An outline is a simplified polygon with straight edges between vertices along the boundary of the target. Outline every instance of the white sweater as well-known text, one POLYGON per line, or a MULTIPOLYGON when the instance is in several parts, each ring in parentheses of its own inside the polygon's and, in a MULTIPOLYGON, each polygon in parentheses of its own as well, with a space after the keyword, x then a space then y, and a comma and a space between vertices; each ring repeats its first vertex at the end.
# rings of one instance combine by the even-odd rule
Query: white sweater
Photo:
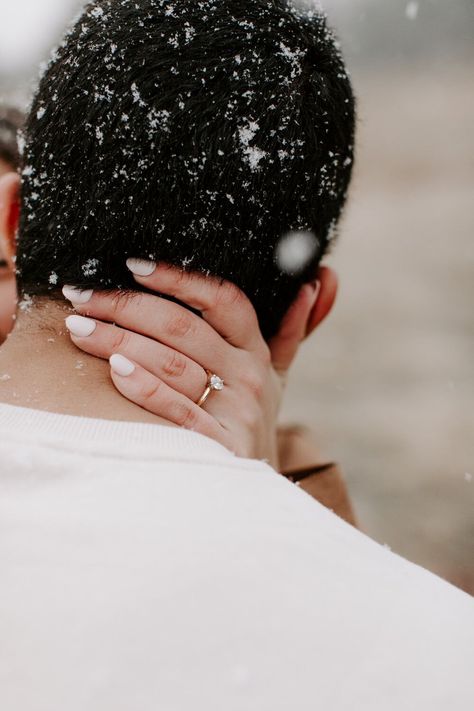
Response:
POLYGON ((0 710, 5 711, 305 711, 465 711, 474 707, 472 667, 474 643, 474 604, 471 598, 429 573, 396 556, 341 521, 263 463, 237 459, 218 444, 197 434, 159 426, 101 421, 57 415, 0 405, 0 710))

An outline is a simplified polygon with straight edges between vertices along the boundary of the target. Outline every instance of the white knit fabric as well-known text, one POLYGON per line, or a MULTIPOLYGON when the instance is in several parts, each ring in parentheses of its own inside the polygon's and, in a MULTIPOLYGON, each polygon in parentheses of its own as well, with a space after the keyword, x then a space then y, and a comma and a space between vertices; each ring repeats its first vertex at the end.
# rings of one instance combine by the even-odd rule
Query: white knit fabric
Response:
POLYGON ((396 556, 350 527, 262 463, 237 459, 218 444, 199 435, 171 428, 68 417, 0 405, 0 709, 7 711, 409 711, 462 711, 473 708, 472 659, 474 640, 474 604, 471 598, 429 573, 396 556))

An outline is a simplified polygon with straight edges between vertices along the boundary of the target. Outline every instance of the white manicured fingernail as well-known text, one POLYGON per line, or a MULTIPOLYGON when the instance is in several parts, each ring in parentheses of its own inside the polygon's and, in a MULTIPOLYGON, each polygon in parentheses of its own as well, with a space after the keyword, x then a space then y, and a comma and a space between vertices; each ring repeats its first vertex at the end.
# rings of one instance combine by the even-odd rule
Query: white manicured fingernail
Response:
POLYGON ((90 301, 93 294, 93 290, 81 290, 77 288, 72 286, 67 285, 63 287, 62 292, 65 298, 69 300, 73 303, 80 304, 84 304, 90 301))
POLYGON ((156 262, 138 259, 131 258, 126 261, 127 268, 134 274, 138 276, 146 277, 152 275, 156 268, 156 262))
POLYGON ((113 372, 120 376, 125 377, 129 377, 135 370, 135 365, 130 361, 126 358, 119 354, 115 354, 110 357, 109 361, 113 372))
POLYGON ((72 315, 65 319, 66 326, 72 335, 82 338, 90 336, 96 329, 97 323, 92 319, 76 315, 72 315))

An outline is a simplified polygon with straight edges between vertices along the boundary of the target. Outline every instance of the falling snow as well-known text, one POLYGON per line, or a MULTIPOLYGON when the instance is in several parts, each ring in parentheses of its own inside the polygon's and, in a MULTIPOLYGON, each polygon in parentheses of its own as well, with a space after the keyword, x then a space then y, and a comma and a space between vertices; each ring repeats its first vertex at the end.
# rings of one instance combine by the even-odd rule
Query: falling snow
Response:
POLYGON ((90 15, 95 18, 97 19, 103 16, 104 14, 104 10, 98 6, 90 11, 90 15))
MULTIPOLYGON (((335 46, 334 38, 320 16, 300 34, 294 17, 297 12, 313 18, 318 3, 295 0, 290 10, 274 15, 273 2, 261 10, 268 15, 268 46, 258 40, 263 26, 256 17, 236 13, 221 19, 219 3, 180 3, 157 0, 157 22, 152 22, 141 4, 130 3, 130 26, 115 28, 113 15, 94 5, 87 7, 72 32, 53 54, 49 66, 60 60, 72 69, 64 81, 86 117, 75 158, 80 161, 81 152, 94 158, 90 168, 99 188, 87 197, 88 203, 78 226, 91 250, 84 254, 101 256, 83 260, 81 271, 72 260, 58 268, 59 273, 79 271, 78 281, 83 277, 108 287, 111 283, 106 252, 94 246, 98 229, 110 237, 110 245, 133 213, 137 224, 148 222, 149 232, 141 235, 145 255, 152 247, 154 259, 162 250, 169 259, 206 272, 207 267, 199 247, 229 232, 226 248, 216 251, 216 267, 224 277, 232 279, 234 256, 256 254, 258 263, 276 264, 282 273, 299 274, 326 246, 328 225, 336 210, 323 207, 341 200, 341 168, 350 168, 352 148, 341 145, 340 137, 328 137, 331 114, 323 86, 309 87, 320 110, 317 145, 301 126, 301 71, 308 57, 308 47, 327 42, 335 46), (235 40, 227 52, 197 60, 198 43, 214 36, 214 24, 217 34, 228 26, 235 40), (77 42, 94 60, 84 83, 77 85, 77 42), (135 32, 142 42, 138 52, 128 45, 135 32), (162 42, 163 56, 158 63, 151 49, 162 42), (156 213, 143 220, 146 205, 158 205, 156 213), (175 239, 177 209, 180 213, 179 240, 175 239), (275 233, 286 235, 274 251, 275 233), (285 197, 291 193, 291 207, 285 213, 285 197), (135 187, 144 186, 144 201, 135 187), (314 214, 310 214, 309 201, 314 201, 314 214), (321 243, 308 231, 313 227, 321 243)), ((41 165, 31 160, 27 145, 23 177, 29 188, 27 220, 47 211, 49 190, 66 172, 60 166, 52 139, 50 148, 45 142, 41 165)), ((61 214, 56 215, 51 235, 59 247, 64 245, 74 203, 82 193, 73 174, 59 186, 65 197, 61 214)), ((71 119, 77 106, 69 107, 60 87, 53 84, 36 105, 37 113, 71 111, 71 119)), ((333 77, 346 80, 343 61, 335 51, 333 77)), ((56 287, 55 271, 44 279, 56 287)))
POLYGON ((85 277, 93 276, 97 273, 99 265, 99 260, 91 258, 82 266, 82 271, 85 277))
POLYGON ((317 239, 312 232, 305 231, 294 231, 283 236, 276 247, 275 258, 276 264, 282 272, 293 275, 303 272, 317 255, 319 244, 317 239))
POLYGON ((256 146, 249 146, 250 142, 254 139, 256 134, 259 129, 259 124, 254 121, 247 120, 246 124, 240 126, 238 130, 242 151, 246 161, 252 170, 256 170, 259 166, 260 161, 265 157, 266 152, 256 146))
POLYGON ((19 302, 18 307, 22 312, 26 312, 30 311, 33 305, 33 300, 31 296, 27 294, 24 294, 22 300, 19 302))
POLYGON ((131 89, 134 103, 138 103, 141 108, 142 106, 142 108, 146 106, 145 102, 142 99, 138 88, 135 82, 131 85, 131 89))
POLYGON ((418 16, 419 10, 419 2, 413 1, 413 0, 409 2, 408 3, 406 7, 405 12, 406 17, 410 20, 416 20, 418 16))

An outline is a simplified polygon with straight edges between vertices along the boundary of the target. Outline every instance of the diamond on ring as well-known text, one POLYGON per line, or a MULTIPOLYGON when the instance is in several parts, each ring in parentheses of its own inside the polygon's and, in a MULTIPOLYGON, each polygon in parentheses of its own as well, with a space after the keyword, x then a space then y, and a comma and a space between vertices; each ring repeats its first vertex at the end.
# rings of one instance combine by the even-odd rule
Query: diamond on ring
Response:
POLYGON ((196 404, 198 407, 202 407, 209 397, 210 394, 214 391, 222 391, 224 388, 224 380, 217 375, 212 373, 212 371, 206 370, 207 380, 207 384, 205 390, 203 394, 196 404))
POLYGON ((210 377, 209 382, 209 386, 210 386, 212 390, 220 391, 223 390, 224 386, 224 381, 218 376, 214 374, 210 377))

